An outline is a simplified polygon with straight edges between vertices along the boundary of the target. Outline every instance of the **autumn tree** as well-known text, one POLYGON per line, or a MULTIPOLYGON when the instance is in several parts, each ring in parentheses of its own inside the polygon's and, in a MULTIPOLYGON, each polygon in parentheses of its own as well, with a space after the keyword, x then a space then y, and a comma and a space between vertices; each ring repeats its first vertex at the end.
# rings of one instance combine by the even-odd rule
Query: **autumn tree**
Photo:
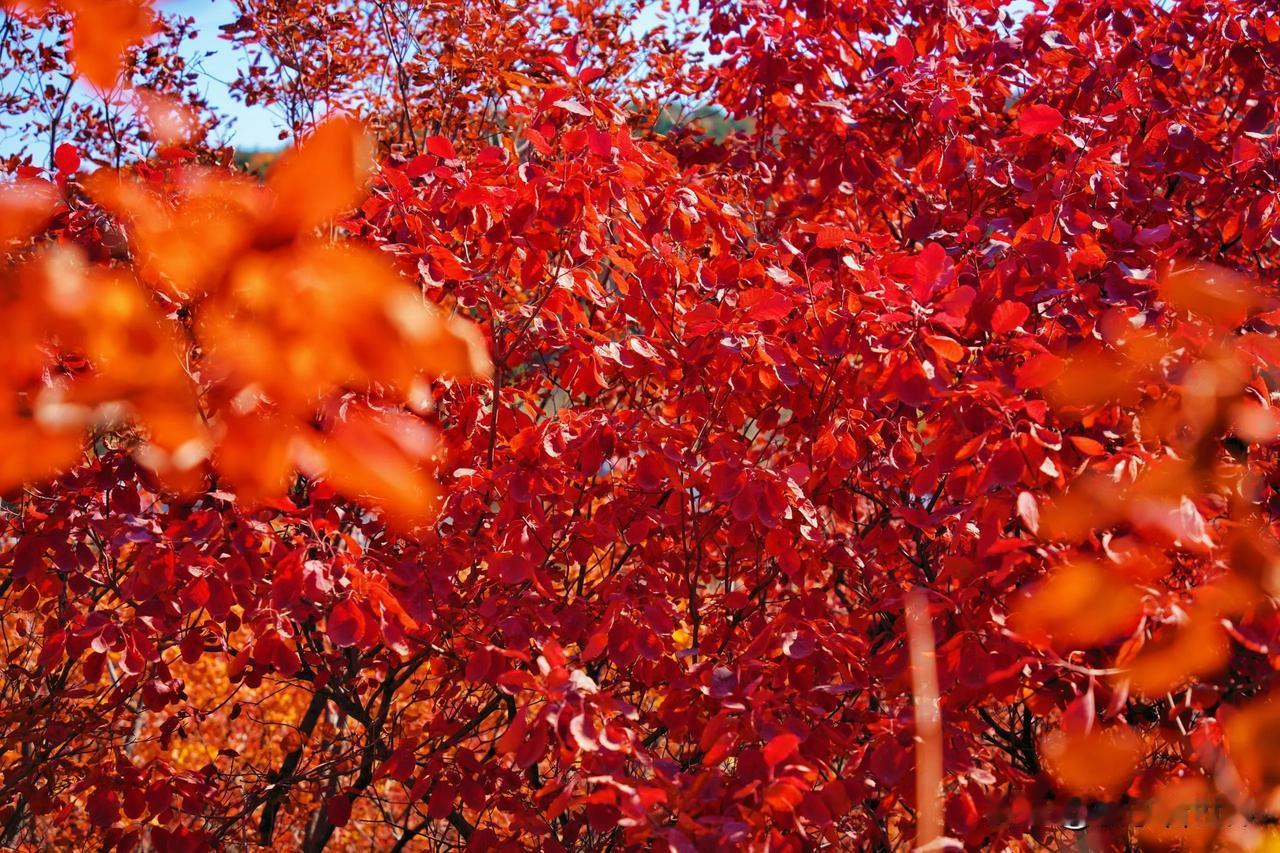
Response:
POLYGON ((1072 844, 1250 848, 1272 837, 1279 779, 1277 482, 1277 120, 1280 8, 1232 0, 758 2, 660 8, 640 3, 438 3, 421 0, 236 0, 223 39, 244 61, 235 92, 281 112, 288 147, 260 177, 237 168, 182 45, 194 23, 143 0, 4 0, 1 111, 19 136, 0 193, 3 538, 0 542, 0 842, 27 850, 88 844, 125 849, 1021 849, 1072 844))

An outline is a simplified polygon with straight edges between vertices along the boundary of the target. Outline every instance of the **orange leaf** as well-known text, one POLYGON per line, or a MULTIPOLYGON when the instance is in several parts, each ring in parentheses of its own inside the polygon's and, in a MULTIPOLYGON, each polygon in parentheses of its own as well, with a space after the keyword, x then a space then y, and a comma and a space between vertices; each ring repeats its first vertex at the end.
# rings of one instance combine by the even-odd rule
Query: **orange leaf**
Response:
POLYGON ((282 238, 307 233, 322 223, 350 209, 363 195, 365 184, 373 169, 373 149, 371 140, 360 123, 348 117, 340 117, 323 123, 297 147, 284 153, 270 170, 267 179, 268 188, 274 195, 274 207, 271 225, 272 233, 282 238))
POLYGON ((924 339, 926 344, 941 358, 947 362, 956 363, 962 361, 966 353, 965 347, 950 337, 938 335, 927 335, 924 339))
POLYGON ((1109 729, 1095 728, 1089 731, 1068 732, 1062 728, 1051 732, 1040 740, 1040 753, 1046 766, 1061 785, 1074 794, 1108 799, 1121 793, 1136 772, 1143 750, 1141 738, 1131 729, 1125 726, 1117 726, 1109 729))
POLYGON ((1230 816, 1230 806, 1204 777, 1195 775, 1179 778, 1172 778, 1160 784, 1150 796, 1136 804, 1130 814, 1130 820, 1144 849, 1174 849, 1192 851, 1209 850, 1220 827, 1230 816))
POLYGON ((59 405, 54 401, 37 402, 34 413, 19 405, 15 395, 9 394, 9 404, 0 414, 0 438, 5 450, 0 456, 0 494, 6 493, 26 483, 40 481, 70 467, 79 460, 86 427, 82 411, 59 405))
POLYGON ((136 94, 152 138, 163 146, 173 147, 188 144, 195 139, 201 130, 199 120, 194 110, 179 101, 144 90, 138 90, 136 94))
POLYGON ((71 56, 80 74, 100 89, 107 90, 114 88, 121 74, 126 50, 141 42, 156 30, 156 21, 149 3, 144 0, 63 0, 63 4, 72 16, 72 39, 71 56))
POLYGON ((1096 440, 1085 436, 1070 436, 1069 439, 1073 446, 1084 455, 1093 457, 1105 455, 1105 446, 1096 440))
POLYGON ((23 180, 17 182, 0 185, 0 252, 11 242, 29 239, 48 223, 54 214, 58 199, 57 191, 48 182, 35 180, 23 180))
POLYGON ((1280 702, 1273 696, 1251 702, 1230 717, 1225 726, 1226 741, 1231 758, 1241 776, 1256 797, 1263 798, 1280 785, 1280 702))
POLYGON ((220 440, 214 459, 216 469, 231 482, 238 496, 251 504, 258 503, 278 495, 284 491, 295 468, 292 444, 296 443, 300 426, 276 414, 264 410, 237 412, 234 408, 219 418, 220 440))
POLYGON ((1159 697, 1184 685, 1197 677, 1213 673, 1225 665, 1230 652, 1229 639, 1217 616, 1210 610, 1196 610, 1186 624, 1166 627, 1145 643, 1125 668, 1122 678, 1128 680, 1132 692, 1147 697, 1159 697))
POLYGON ((1141 595, 1128 581, 1096 563, 1081 562, 1061 566, 1034 588, 1030 596, 1017 602, 1012 613, 1012 626, 1021 634, 1047 642, 1057 648, 1065 650, 1090 647, 1106 643, 1134 629, 1141 612, 1141 595))
POLYGON ((803 793, 787 781, 778 781, 770 785, 764 791, 763 800, 766 807, 774 812, 792 812, 800 803, 803 798, 803 793))
POLYGON ((1096 406, 1115 401, 1121 401, 1136 394, 1136 366, 1119 358, 1115 353, 1086 349, 1072 353, 1063 368, 1053 381, 1048 393, 1051 399, 1057 406, 1096 406))
POLYGON ((374 382, 406 392, 420 373, 465 377, 486 375, 490 369, 485 344, 472 325, 443 317, 437 308, 413 292, 379 254, 367 249, 310 243, 271 253, 253 253, 234 265, 225 297, 208 305, 201 315, 200 331, 213 357, 243 385, 259 385, 271 399, 302 416, 319 399, 338 386, 365 386, 374 382))
POLYGON ((229 266, 253 239, 254 223, 261 206, 262 195, 259 188, 243 179, 196 170, 185 172, 175 202, 168 201, 136 181, 102 169, 83 181, 93 198, 129 225, 129 236, 135 244, 140 276, 182 300, 202 295, 219 284, 229 266))
POLYGON ((1254 285, 1243 275, 1209 264, 1195 264, 1173 270, 1160 281, 1160 293, 1165 300, 1175 307, 1204 318, 1218 325, 1229 328, 1240 324, 1256 308, 1262 304, 1261 296, 1254 285))
POLYGON ((439 493, 437 485, 421 466, 434 447, 435 439, 430 429, 419 419, 406 413, 376 411, 362 407, 351 406, 343 415, 334 418, 325 440, 316 448, 315 457, 321 467, 315 474, 322 474, 338 490, 349 497, 366 500, 386 512, 390 519, 406 527, 412 527, 432 518, 439 493))

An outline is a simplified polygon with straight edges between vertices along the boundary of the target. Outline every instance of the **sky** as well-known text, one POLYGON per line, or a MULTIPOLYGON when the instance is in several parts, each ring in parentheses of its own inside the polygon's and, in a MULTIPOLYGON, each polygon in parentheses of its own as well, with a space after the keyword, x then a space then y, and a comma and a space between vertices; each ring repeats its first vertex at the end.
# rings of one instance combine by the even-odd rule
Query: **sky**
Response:
MULTIPOLYGON (((232 0, 158 0, 155 6, 166 12, 183 14, 195 19, 198 37, 185 43, 187 57, 199 74, 199 85, 213 111, 224 120, 218 131, 219 135, 238 148, 245 150, 274 149, 283 146, 277 135, 285 125, 270 109, 259 106, 247 107, 231 96, 229 84, 236 76, 236 67, 243 57, 231 43, 219 38, 221 26, 232 22, 237 17, 232 0)), ((3 122, 0 126, 0 157, 15 152, 23 147, 23 124, 3 122)), ((0 91, 16 84, 15 80, 0 75, 0 91)), ((77 90, 88 96, 91 90, 83 83, 77 83, 77 90)))
POLYGON ((223 129, 228 139, 240 150, 273 149, 282 146, 277 134, 285 125, 278 115, 262 106, 245 106, 231 95, 228 84, 235 78, 237 65, 241 58, 230 43, 219 38, 221 25, 232 23, 237 15, 231 0, 168 0, 157 5, 164 10, 183 14, 195 18, 199 37, 187 43, 193 56, 199 56, 197 69, 200 75, 202 92, 215 113, 232 125, 223 129))

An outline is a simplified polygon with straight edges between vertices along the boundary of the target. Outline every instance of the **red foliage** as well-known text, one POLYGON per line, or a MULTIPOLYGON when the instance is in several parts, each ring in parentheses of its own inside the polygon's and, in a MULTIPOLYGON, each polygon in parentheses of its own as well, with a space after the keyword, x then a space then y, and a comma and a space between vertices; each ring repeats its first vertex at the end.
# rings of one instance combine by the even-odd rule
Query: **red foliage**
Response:
POLYGON ((1071 0, 1012 12, 996 2, 716 2, 641 35, 631 26, 645 4, 436 4, 411 0, 241 0, 224 37, 248 59, 235 90, 281 111, 297 144, 259 180, 233 166, 179 48, 192 24, 136 1, 8 3, 0 107, 24 130, 0 196, 3 540, 0 544, 0 843, 25 847, 399 849, 906 849, 918 843, 993 849, 1069 842, 1063 820, 1091 804, 1095 844, 1253 844, 1280 791, 1273 674, 1280 663, 1275 264, 1280 263, 1275 94, 1280 85, 1280 12, 1272 2, 1071 0))

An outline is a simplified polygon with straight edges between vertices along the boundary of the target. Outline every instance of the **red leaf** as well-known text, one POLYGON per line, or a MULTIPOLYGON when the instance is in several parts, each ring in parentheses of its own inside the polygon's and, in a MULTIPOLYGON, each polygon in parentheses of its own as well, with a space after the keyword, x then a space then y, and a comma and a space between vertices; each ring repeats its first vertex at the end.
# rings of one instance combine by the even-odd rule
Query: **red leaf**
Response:
POLYGON ((365 631, 365 618, 359 606, 349 598, 345 598, 334 605, 326 620, 328 635, 335 645, 343 647, 355 646, 365 631))
POLYGON ((793 307, 790 299, 783 293, 765 288, 756 288, 745 292, 740 296, 739 303, 745 310, 748 318, 757 322, 779 320, 787 316, 793 307))
POLYGON ((602 631, 598 631, 589 638, 580 655, 581 661, 590 661, 596 659, 607 649, 608 641, 608 637, 606 633, 602 631))
POLYGON ((528 729, 528 721, 523 711, 517 711, 510 723, 500 737, 495 741, 494 746, 498 753, 505 755, 510 755, 516 752, 524 742, 528 729))
POLYGON ((1019 388, 1028 389, 1040 388, 1050 383, 1062 373, 1066 366, 1066 362, 1062 359, 1049 353, 1041 353, 1034 356, 1021 365, 1016 371, 1015 379, 1019 388))
POLYGON ((721 762, 729 753, 736 741, 734 734, 730 732, 726 732, 719 737, 706 753, 702 759, 704 766, 712 767, 721 762))
POLYGON ((76 173, 80 168, 82 161, 77 147, 69 143, 63 143, 57 147, 54 153, 54 163, 58 171, 64 174, 76 173))
POLYGON ((87 799, 87 810, 91 826, 103 828, 111 826, 119 817, 119 798, 115 791, 103 784, 94 789, 87 799))
POLYGON ((818 230, 816 236, 816 244, 817 248, 822 249, 832 248, 843 244, 846 238, 845 230, 839 227, 830 225, 823 225, 818 230))
POLYGON ((476 649, 470 656, 465 672, 466 680, 473 683, 481 683, 488 677, 488 673, 491 671, 494 658, 487 648, 482 646, 476 649))
POLYGON ((392 753, 375 773, 375 780, 383 778, 390 778, 402 783, 406 782, 412 775, 416 767, 416 758, 413 750, 405 745, 395 749, 392 753))
POLYGON ((890 49, 898 65, 903 66, 909 65, 915 58, 916 52, 912 41, 904 36, 898 36, 893 45, 890 49))
POLYGON ((1036 136, 1049 134, 1058 129, 1064 122, 1064 117, 1056 108, 1043 104, 1036 104, 1023 109, 1018 118, 1018 125, 1021 132, 1029 136, 1036 136))
POLYGON ((518 554, 499 554, 491 558, 489 562, 490 571, 506 584, 517 584, 533 579, 533 566, 527 558, 518 554))
POLYGON ((1093 730, 1096 719, 1096 711, 1094 691, 1091 685, 1085 692, 1079 695, 1069 703, 1063 714, 1061 725, 1064 731, 1077 736, 1087 736, 1093 730))
POLYGON ((1025 469, 1025 459, 1015 443, 1009 442, 999 449, 992 457, 987 468, 988 482, 994 485, 1005 486, 1012 485, 1018 482, 1025 469))
POLYGON ((947 286, 955 279, 955 265, 944 248, 936 242, 930 242, 916 259, 914 280, 912 286, 912 294, 916 301, 924 303, 937 291, 947 286))
POLYGON ((772 738, 763 749, 764 760, 771 769, 793 754, 800 742, 800 738, 790 733, 782 733, 772 738))
POLYGON ((991 330, 997 334, 1005 334, 1017 330, 1028 317, 1030 313, 1029 307, 1024 303, 1012 301, 1005 301, 996 307, 991 320, 991 330))
POLYGON ((529 732, 529 736, 517 749, 514 758, 516 765, 522 769, 526 769, 541 759, 546 750, 548 742, 547 726, 539 721, 533 725, 529 732))
POLYGON ((340 828, 346 826, 350 820, 352 804, 348 796, 344 794, 338 794, 326 799, 326 815, 330 824, 340 828))
POLYGON ((1144 247, 1151 247, 1164 242, 1171 236, 1171 227, 1167 222, 1163 224, 1147 228, 1141 228, 1134 237, 1134 242, 1138 245, 1144 247))
POLYGON ((428 816, 437 819, 445 818, 452 811, 453 805, 457 797, 457 790, 451 785, 437 781, 428 800, 427 807, 428 816))
POLYGON ((430 153, 442 159, 451 160, 457 158, 457 154, 450 140, 444 137, 438 136, 427 137, 424 144, 425 149, 430 153))

